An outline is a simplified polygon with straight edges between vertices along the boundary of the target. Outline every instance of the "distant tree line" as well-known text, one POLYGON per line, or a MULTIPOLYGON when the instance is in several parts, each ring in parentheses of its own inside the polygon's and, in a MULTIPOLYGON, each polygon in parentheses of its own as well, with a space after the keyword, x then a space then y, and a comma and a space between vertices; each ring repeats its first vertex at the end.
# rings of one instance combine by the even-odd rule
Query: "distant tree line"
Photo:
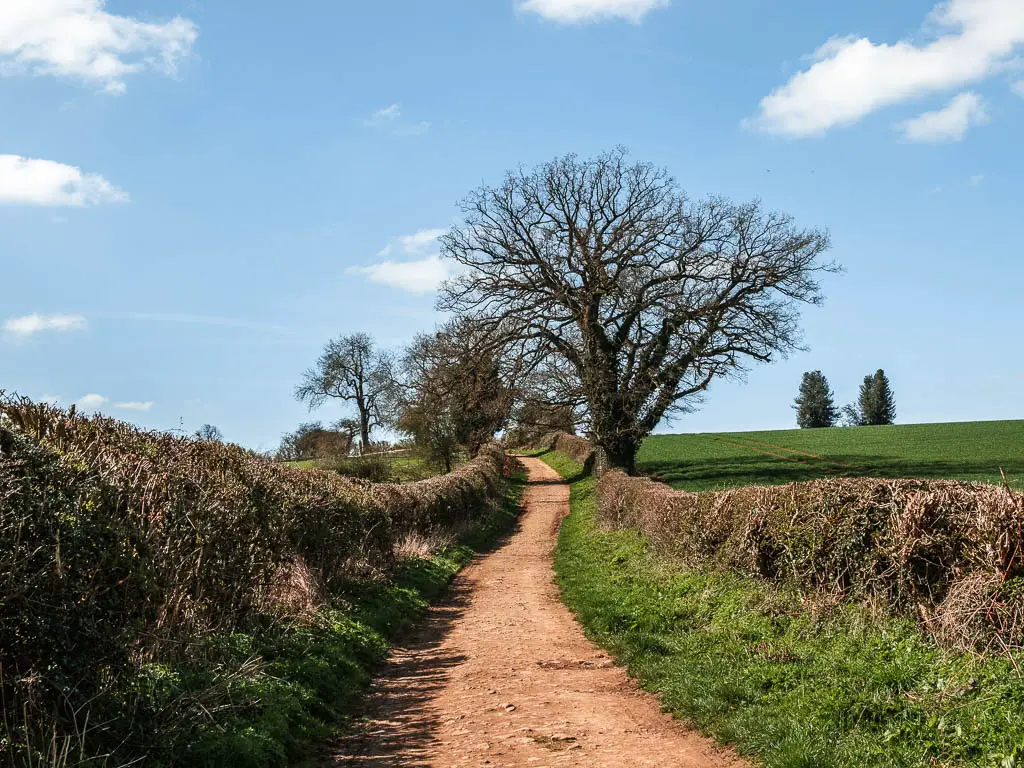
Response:
POLYGON ((798 395, 793 406, 797 413, 797 423, 800 428, 819 428, 836 426, 839 422, 849 426, 872 426, 894 424, 896 411, 893 391, 884 370, 878 369, 875 373, 865 376, 860 388, 858 399, 840 409, 835 405, 834 394, 825 375, 820 371, 807 372, 803 375, 798 395))

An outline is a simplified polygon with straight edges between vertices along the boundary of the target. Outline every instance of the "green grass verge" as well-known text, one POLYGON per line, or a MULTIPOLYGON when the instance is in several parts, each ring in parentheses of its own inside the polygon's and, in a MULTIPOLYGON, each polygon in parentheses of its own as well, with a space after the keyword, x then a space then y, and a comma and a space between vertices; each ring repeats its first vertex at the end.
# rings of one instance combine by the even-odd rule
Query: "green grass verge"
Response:
POLYGON ((180 666, 148 665, 139 676, 133 698, 136 718, 151 717, 151 724, 137 723, 137 730, 152 734, 152 742, 144 745, 149 766, 235 766, 241 768, 262 768, 299 764, 311 754, 310 747, 334 734, 352 714, 376 669, 386 657, 390 641, 404 631, 441 595, 457 572, 509 530, 517 514, 526 474, 520 473, 513 478, 504 505, 463 537, 460 543, 430 558, 408 560, 390 581, 353 583, 331 608, 319 611, 313 622, 300 626, 271 625, 261 631, 235 634, 210 640, 202 661, 180 666), (212 714, 196 722, 175 718, 179 703, 201 701, 212 714))
POLYGON ((594 479, 565 456, 550 452, 541 458, 571 480, 571 512, 562 525, 554 564, 564 598, 591 638, 610 651, 644 687, 658 695, 667 710, 770 768, 845 768, 851 766, 985 766, 1015 768, 1024 764, 1024 682, 1010 659, 980 659, 943 650, 921 635, 911 622, 873 620, 858 606, 848 606, 817 617, 802 608, 798 598, 767 583, 729 573, 680 570, 655 558, 642 537, 632 531, 603 531, 595 525, 594 479))
POLYGON ((638 468, 645 473, 657 476, 676 488, 693 491, 758 484, 779 484, 836 476, 942 478, 1001 483, 1001 468, 1012 483, 1024 489, 1024 421, 1002 421, 751 432, 660 435, 647 438, 638 454, 638 468))

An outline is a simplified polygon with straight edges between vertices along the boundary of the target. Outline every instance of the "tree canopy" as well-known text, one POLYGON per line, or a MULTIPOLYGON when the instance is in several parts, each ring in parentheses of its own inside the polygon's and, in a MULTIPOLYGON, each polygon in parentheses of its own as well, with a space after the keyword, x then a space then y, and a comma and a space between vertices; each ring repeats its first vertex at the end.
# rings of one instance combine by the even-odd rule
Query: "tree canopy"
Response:
POLYGON ((803 374, 799 392, 793 407, 797 412, 797 423, 800 428, 816 428, 831 427, 835 425, 840 414, 834 403, 834 396, 827 379, 821 371, 814 371, 803 374))
POLYGON ((888 425, 894 423, 896 411, 894 397, 888 378, 883 369, 878 369, 874 374, 865 376, 860 391, 859 404, 863 423, 867 425, 888 425))
POLYGON ((314 367, 305 371, 302 382, 296 389, 296 397, 313 409, 332 398, 354 405, 361 450, 365 452, 369 447, 372 430, 389 422, 391 418, 395 383, 394 360, 391 354, 378 348, 371 337, 364 333, 355 333, 328 342, 314 367))
POLYGON ((822 301, 818 275, 835 267, 820 260, 830 243, 824 231, 798 228, 789 216, 765 210, 758 201, 738 204, 720 197, 691 201, 667 172, 645 163, 629 164, 623 148, 586 160, 570 154, 530 170, 512 171, 498 187, 482 186, 462 202, 463 222, 441 238, 443 255, 462 266, 461 273, 443 288, 438 307, 502 333, 510 341, 529 346, 537 361, 557 357, 564 399, 584 403, 590 436, 607 451, 611 463, 632 470, 639 441, 665 417, 691 410, 715 378, 740 375, 750 362, 768 362, 799 347, 799 306, 822 301))

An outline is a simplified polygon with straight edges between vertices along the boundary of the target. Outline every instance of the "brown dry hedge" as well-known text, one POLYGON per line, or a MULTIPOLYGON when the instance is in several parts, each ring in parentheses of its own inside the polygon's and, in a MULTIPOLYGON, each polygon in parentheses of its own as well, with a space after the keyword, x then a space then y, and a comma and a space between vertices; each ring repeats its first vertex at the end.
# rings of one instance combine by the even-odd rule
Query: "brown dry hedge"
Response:
MULTIPOLYGON (((640 530, 658 552, 686 566, 728 569, 793 585, 809 596, 870 602, 890 614, 917 617, 925 628, 954 646, 1001 650, 1024 644, 1024 504, 1020 495, 1004 487, 964 482, 906 479, 836 478, 778 486, 756 486, 705 493, 678 492, 661 483, 612 470, 600 476, 597 487, 598 520, 605 526, 640 530)), ((582 462, 590 458, 581 438, 565 435, 550 443, 582 462)))
POLYGON ((543 437, 541 447, 551 450, 555 450, 568 456, 581 465, 589 466, 593 459, 594 449, 591 443, 582 437, 562 432, 556 432, 543 437))
POLYGON ((386 576, 396 564, 395 544, 411 533, 429 534, 459 527, 502 500, 505 455, 499 445, 486 446, 476 458, 450 474, 402 486, 349 480, 333 473, 299 469, 273 462, 239 447, 146 431, 102 416, 88 417, 18 398, 0 397, 0 703, 9 728, 36 712, 42 720, 79 717, 88 703, 117 688, 117 681, 141 660, 160 660, 187 652, 207 637, 283 620, 303 620, 303 613, 322 605, 354 579, 386 576))

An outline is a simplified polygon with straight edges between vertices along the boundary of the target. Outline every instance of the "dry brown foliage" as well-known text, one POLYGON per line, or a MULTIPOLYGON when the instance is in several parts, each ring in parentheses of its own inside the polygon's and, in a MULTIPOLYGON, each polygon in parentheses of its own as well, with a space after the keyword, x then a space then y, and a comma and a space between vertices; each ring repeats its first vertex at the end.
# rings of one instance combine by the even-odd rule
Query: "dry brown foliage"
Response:
POLYGON ((411 535, 436 536, 462 525, 502 499, 505 454, 498 445, 487 445, 475 459, 451 474, 405 485, 375 484, 343 478, 336 473, 298 469, 270 461, 240 447, 151 432, 102 416, 87 417, 18 398, 0 398, 0 700, 11 700, 13 686, 45 676, 51 696, 73 689, 85 700, 136 659, 172 656, 212 633, 224 633, 283 618, 302 621, 353 578, 387 574, 397 560, 396 548, 411 535))
POLYGON ((543 438, 541 445, 547 449, 554 450, 567 455, 580 464, 587 465, 593 460, 594 448, 589 441, 582 437, 564 432, 555 432, 543 438))
MULTIPOLYGON (((1024 499, 1006 487, 974 483, 908 479, 836 478, 779 486, 758 486, 703 493, 678 492, 663 484, 614 470, 601 475, 597 488, 598 519, 604 526, 641 530, 657 551, 689 566, 726 568, 795 585, 807 595, 865 601, 882 606, 890 614, 916 616, 926 629, 956 647, 1005 648, 1024 644, 1024 499)), ((551 443, 576 458, 584 453, 581 439, 564 435, 551 443)))

